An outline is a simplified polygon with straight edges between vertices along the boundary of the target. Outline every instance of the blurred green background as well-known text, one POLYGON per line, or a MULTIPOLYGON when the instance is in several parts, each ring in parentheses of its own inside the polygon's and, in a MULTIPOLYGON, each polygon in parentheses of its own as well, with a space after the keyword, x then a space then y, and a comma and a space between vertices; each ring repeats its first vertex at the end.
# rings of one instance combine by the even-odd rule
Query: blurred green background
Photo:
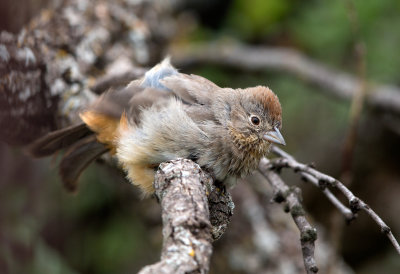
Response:
MULTIPOLYGON (((162 242, 159 207, 154 199, 141 200, 138 192, 124 181, 119 173, 104 165, 94 165, 84 173, 79 193, 74 196, 64 192, 55 171, 54 159, 32 160, 17 150, 0 143, 0 274, 8 270, 15 273, 132 273, 158 259, 162 242)), ((357 59, 354 52, 354 36, 348 16, 347 0, 324 1, 272 0, 195 1, 181 1, 177 18, 183 12, 188 13, 197 23, 179 39, 179 43, 203 42, 228 37, 248 44, 260 46, 278 46, 294 48, 330 67, 356 75, 357 59)), ((278 94, 283 108, 283 134, 288 145, 286 149, 303 162, 315 162, 319 169, 333 176, 340 177, 341 153, 348 126, 350 102, 337 100, 302 79, 274 71, 263 71, 252 73, 222 67, 205 65, 190 68, 190 72, 204 76, 221 86, 240 87, 267 85, 278 94)), ((354 180, 351 189, 374 208, 393 230, 395 236, 400 237, 399 201, 400 193, 400 135, 384 126, 381 112, 365 107, 359 125, 353 165, 354 180)), ((366 45, 366 74, 368 81, 400 85, 400 0, 354 0, 358 19, 360 37, 366 45)), ((386 238, 380 234, 377 226, 363 214, 350 227, 345 227, 340 252, 356 273, 399 273, 400 260, 386 238)), ((0 28, 15 32, 44 6, 44 1, 1 1, 0 6, 0 28), (29 3, 25 10, 18 7, 25 2, 29 3)), ((332 207, 320 193, 307 185, 301 185, 304 190, 304 200, 307 211, 312 213, 316 221, 325 224, 328 230, 331 224, 324 212, 332 207)))

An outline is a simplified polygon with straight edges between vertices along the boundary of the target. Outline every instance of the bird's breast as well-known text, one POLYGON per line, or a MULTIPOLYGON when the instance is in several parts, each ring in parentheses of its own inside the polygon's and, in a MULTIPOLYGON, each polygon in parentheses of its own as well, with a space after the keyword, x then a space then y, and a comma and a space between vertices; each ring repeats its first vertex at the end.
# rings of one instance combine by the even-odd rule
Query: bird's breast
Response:
POLYGON ((229 128, 229 132, 232 142, 232 146, 230 146, 231 153, 229 153, 231 158, 229 162, 228 169, 228 174, 233 176, 240 177, 248 174, 255 170, 258 166, 261 157, 265 156, 268 151, 270 144, 254 135, 246 135, 233 128, 229 128))

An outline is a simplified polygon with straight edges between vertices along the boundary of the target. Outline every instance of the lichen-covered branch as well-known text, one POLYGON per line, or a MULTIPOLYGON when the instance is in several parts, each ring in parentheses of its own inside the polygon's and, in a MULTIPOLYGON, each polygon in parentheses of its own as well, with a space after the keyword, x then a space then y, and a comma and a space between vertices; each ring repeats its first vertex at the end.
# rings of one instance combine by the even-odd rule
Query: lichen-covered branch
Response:
POLYGON ((335 205, 339 208, 347 219, 350 220, 356 217, 356 213, 361 210, 365 211, 378 225, 383 233, 387 236, 395 248, 398 254, 400 254, 400 246, 393 234, 389 226, 380 218, 378 214, 369 207, 366 203, 356 196, 342 183, 336 179, 330 176, 320 172, 308 165, 303 164, 296 161, 295 158, 277 147, 273 147, 272 152, 281 157, 271 161, 265 162, 266 168, 271 170, 275 169, 290 168, 297 172, 308 175, 302 178, 307 179, 313 178, 310 182, 317 181, 319 186, 323 189, 327 187, 337 188, 347 199, 349 202, 349 207, 352 213, 352 216, 348 211, 346 206, 340 205, 338 200, 333 198, 329 194, 331 202, 333 200, 335 205))
POLYGON ((318 273, 318 268, 316 264, 314 255, 315 245, 314 243, 317 238, 317 233, 316 229, 312 227, 305 217, 305 213, 301 203, 302 198, 300 189, 296 187, 295 188, 291 188, 285 184, 278 174, 268 168, 269 160, 263 158, 260 162, 259 169, 260 171, 268 181, 273 188, 274 194, 274 201, 279 202, 285 202, 285 210, 291 213, 293 219, 300 232, 301 247, 303 255, 303 260, 307 273, 318 273))
MULTIPOLYGON (((208 198, 216 197, 211 192, 219 191, 213 185, 213 181, 210 175, 203 172, 198 165, 190 160, 184 159, 167 162, 161 164, 157 173, 154 184, 156 192, 155 193, 160 202, 162 208, 163 234, 164 237, 161 261, 150 266, 147 266, 140 271, 141 274, 148 273, 207 273, 209 269, 210 258, 212 251, 212 227, 208 205, 208 198)), ((216 196, 222 196, 219 192, 216 196)))

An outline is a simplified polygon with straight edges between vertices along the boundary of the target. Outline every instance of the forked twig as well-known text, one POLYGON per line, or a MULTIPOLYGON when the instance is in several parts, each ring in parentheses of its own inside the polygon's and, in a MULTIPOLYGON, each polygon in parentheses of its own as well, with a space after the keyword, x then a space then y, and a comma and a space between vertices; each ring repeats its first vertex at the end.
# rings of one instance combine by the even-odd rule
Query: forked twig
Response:
POLYGON ((286 202, 284 210, 290 212, 293 219, 300 232, 301 246, 305 268, 308 273, 318 273, 318 268, 316 264, 314 255, 315 245, 314 243, 317 238, 317 232, 315 228, 311 226, 305 217, 305 213, 301 203, 302 198, 300 189, 296 187, 292 188, 286 185, 277 173, 273 171, 269 168, 269 160, 265 158, 260 160, 259 169, 261 173, 268 181, 272 187, 274 192, 274 201, 279 202, 286 202))
POLYGON ((293 157, 279 148, 274 146, 271 151, 280 157, 274 160, 266 162, 264 161, 265 168, 272 169, 291 168, 296 172, 300 172, 306 180, 308 180, 313 183, 318 182, 318 186, 324 190, 328 187, 337 188, 346 198, 349 201, 349 208, 346 207, 330 192, 324 191, 324 193, 339 210, 343 213, 347 220, 350 220, 356 217, 356 213, 361 210, 365 211, 378 225, 383 233, 387 236, 395 248, 398 254, 400 254, 400 246, 393 234, 389 226, 381 219, 377 213, 373 210, 363 201, 352 193, 343 183, 332 177, 318 171, 309 165, 300 163, 293 157), (350 216, 348 210, 350 208, 352 214, 350 216))

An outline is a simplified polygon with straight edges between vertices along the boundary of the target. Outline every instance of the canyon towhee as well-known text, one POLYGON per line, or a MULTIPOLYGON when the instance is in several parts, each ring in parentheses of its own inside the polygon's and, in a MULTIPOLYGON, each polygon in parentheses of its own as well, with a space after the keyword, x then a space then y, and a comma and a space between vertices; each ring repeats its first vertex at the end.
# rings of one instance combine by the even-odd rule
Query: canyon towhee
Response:
POLYGON ((61 149, 66 149, 60 164, 60 174, 66 187, 71 190, 75 190, 78 177, 87 165, 108 151, 115 156, 133 184, 139 186, 146 195, 153 192, 153 182, 156 169, 161 162, 178 158, 188 158, 193 160, 227 186, 232 185, 237 178, 248 174, 257 168, 260 158, 266 155, 271 143, 286 144, 280 132, 281 124, 281 108, 278 98, 269 88, 262 86, 241 89, 221 88, 203 77, 179 73, 170 63, 168 58, 145 73, 144 78, 131 82, 126 88, 119 90, 111 90, 102 95, 80 115, 83 123, 51 133, 39 139, 30 146, 31 153, 35 156, 44 156, 49 155, 61 149))

